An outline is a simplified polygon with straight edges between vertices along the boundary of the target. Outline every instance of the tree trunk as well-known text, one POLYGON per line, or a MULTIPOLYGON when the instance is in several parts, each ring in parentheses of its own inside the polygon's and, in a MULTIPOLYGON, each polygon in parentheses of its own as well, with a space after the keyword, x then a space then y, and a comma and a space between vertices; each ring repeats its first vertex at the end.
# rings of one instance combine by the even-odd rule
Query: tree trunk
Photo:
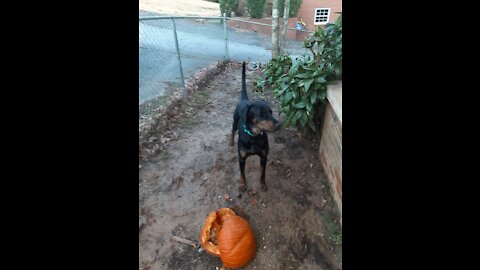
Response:
POLYGON ((279 34, 278 5, 278 0, 273 0, 272 3, 272 58, 276 57, 279 53, 279 34))
POLYGON ((288 25, 289 12, 290 8, 290 0, 285 0, 284 5, 283 25, 282 29, 281 40, 279 48, 279 53, 281 54, 285 53, 286 43, 286 33, 288 25))

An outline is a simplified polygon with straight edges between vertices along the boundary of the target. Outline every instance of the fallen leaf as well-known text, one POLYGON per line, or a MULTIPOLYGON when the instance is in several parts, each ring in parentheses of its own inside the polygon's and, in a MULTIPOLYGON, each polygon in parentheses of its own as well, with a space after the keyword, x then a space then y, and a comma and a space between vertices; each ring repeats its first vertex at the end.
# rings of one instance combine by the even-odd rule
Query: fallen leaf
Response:
POLYGON ((231 197, 227 194, 223 194, 225 195, 223 196, 225 200, 229 200, 230 198, 231 197))

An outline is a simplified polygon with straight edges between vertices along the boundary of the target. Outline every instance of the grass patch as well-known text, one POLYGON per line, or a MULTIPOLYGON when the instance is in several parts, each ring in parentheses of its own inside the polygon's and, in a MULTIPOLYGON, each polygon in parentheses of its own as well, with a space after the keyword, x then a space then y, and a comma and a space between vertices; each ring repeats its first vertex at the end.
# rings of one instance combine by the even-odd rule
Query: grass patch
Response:
POLYGON ((193 94, 192 99, 192 105, 197 106, 203 106, 207 104, 209 100, 209 94, 205 91, 197 91, 193 94))
POLYGON ((162 160, 164 161, 169 159, 169 154, 167 150, 163 150, 160 155, 161 160, 162 160))
POLYGON ((328 232, 328 237, 331 242, 338 246, 342 245, 342 230, 339 222, 337 218, 331 213, 327 213, 324 217, 324 223, 326 228, 328 232))
POLYGON ((191 125, 192 123, 190 116, 185 114, 181 114, 183 115, 178 119, 178 122, 179 126, 183 127, 187 127, 191 125))
POLYGON ((339 254, 334 254, 335 258, 337 261, 338 262, 341 264, 342 264, 342 254, 341 253, 339 254))

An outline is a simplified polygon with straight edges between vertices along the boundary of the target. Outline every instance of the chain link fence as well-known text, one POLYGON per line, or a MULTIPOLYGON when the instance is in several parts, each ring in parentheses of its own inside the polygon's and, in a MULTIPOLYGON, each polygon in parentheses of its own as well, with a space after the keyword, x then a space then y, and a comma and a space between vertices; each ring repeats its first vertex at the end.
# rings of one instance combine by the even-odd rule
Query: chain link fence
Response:
MULTIPOLYGON (((251 61, 265 63, 271 59, 271 35, 258 33, 254 30, 248 29, 245 25, 258 25, 271 29, 271 25, 234 18, 219 17, 165 16, 141 16, 139 20, 139 117, 140 125, 147 123, 153 117, 160 107, 175 90, 184 88, 186 80, 191 77, 199 70, 220 60, 251 61), (229 24, 228 20, 232 20, 229 24)), ((288 39, 284 50, 291 54, 305 54, 306 50, 302 47, 303 41, 288 39)), ((286 31, 298 32, 299 30, 290 28, 286 31)), ((288 37, 298 33, 287 33, 288 37)), ((302 31, 305 35, 310 31, 302 31)))

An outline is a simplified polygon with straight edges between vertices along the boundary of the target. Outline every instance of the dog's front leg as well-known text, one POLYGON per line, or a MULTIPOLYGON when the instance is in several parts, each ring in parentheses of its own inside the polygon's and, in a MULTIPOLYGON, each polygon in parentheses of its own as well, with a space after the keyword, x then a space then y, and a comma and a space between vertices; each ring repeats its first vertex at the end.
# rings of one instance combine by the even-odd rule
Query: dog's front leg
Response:
POLYGON ((244 158, 240 155, 239 154, 239 159, 240 171, 241 175, 240 176, 240 182, 239 191, 243 192, 247 190, 247 186, 245 176, 245 158, 244 158))
POLYGON ((229 145, 230 146, 232 146, 230 147, 234 146, 234 138, 236 130, 235 127, 234 130, 233 128, 230 136, 229 145))

